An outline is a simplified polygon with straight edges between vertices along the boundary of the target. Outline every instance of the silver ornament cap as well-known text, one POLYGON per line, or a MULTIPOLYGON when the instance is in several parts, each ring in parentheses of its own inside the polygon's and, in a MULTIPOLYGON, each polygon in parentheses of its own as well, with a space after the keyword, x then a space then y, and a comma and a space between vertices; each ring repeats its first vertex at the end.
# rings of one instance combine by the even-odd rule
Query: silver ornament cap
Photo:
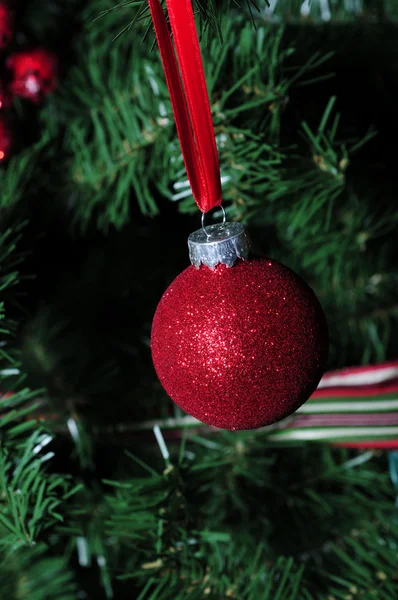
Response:
POLYGON ((221 224, 217 224, 204 227, 190 234, 188 238, 189 256, 192 263, 198 270, 201 264, 205 265, 213 270, 218 264, 223 264, 231 268, 238 258, 245 259, 249 258, 250 248, 250 240, 246 228, 241 223, 231 222, 224 222, 221 224))

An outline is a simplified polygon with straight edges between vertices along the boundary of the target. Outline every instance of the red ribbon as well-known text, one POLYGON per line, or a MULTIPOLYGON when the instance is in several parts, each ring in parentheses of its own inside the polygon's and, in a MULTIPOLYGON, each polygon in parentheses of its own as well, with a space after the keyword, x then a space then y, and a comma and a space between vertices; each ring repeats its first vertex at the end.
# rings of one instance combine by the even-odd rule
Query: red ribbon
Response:
POLYGON ((220 173, 218 157, 208 95, 192 7, 191 0, 166 0, 169 17, 175 45, 174 50, 165 16, 159 0, 148 0, 164 70, 185 165, 194 198, 201 212, 207 212, 222 203, 220 173))

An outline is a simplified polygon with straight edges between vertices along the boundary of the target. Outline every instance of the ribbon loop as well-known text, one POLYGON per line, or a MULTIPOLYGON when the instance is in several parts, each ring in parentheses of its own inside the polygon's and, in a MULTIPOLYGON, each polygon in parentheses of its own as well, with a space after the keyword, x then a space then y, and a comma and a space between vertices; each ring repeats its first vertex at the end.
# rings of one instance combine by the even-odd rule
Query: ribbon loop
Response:
POLYGON ((192 9, 191 0, 166 0, 166 2, 175 46, 174 50, 165 16, 159 0, 148 0, 170 97, 183 157, 193 195, 200 210, 205 213, 215 207, 220 205, 222 201, 219 162, 209 101, 197 33, 192 9))

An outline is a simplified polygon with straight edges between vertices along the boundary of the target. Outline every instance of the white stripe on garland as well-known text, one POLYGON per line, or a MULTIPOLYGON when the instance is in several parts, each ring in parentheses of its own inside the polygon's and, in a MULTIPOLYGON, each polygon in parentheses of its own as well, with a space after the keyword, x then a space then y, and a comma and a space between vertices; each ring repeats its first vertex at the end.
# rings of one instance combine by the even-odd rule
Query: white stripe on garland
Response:
POLYGON ((285 441, 304 440, 308 441, 321 440, 335 441, 347 439, 356 440, 359 438, 373 439, 378 436, 382 437, 384 440, 386 436, 398 436, 398 425, 391 427, 347 427, 313 428, 303 429, 283 430, 269 435, 267 439, 271 441, 285 441))
POLYGON ((362 370, 356 373, 351 371, 347 373, 342 372, 337 372, 333 375, 327 375, 322 378, 318 386, 318 389, 322 389, 330 387, 351 386, 370 385, 387 381, 391 379, 398 378, 398 366, 387 366, 389 367, 374 369, 370 368, 368 371, 362 370))
POLYGON ((355 397, 349 401, 343 402, 336 401, 334 402, 323 402, 321 403, 314 401, 309 402, 301 406, 296 412, 296 414, 321 414, 337 412, 340 413, 375 412, 393 410, 398 410, 398 400, 380 400, 374 399, 370 401, 357 401, 355 397))

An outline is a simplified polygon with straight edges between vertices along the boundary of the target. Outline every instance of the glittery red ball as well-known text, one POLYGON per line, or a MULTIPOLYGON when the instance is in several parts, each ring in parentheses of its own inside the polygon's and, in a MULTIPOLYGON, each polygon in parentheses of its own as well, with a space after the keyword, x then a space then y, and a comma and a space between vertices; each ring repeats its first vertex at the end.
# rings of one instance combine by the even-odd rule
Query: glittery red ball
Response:
POLYGON ((13 144, 13 139, 12 132, 4 118, 0 112, 0 164, 6 161, 10 156, 13 144))
POLYGON ((13 54, 8 58, 6 63, 8 68, 11 72, 11 79, 10 88, 13 94, 30 100, 35 103, 39 103, 46 96, 55 90, 57 81, 57 60, 54 54, 44 49, 39 48, 29 51, 25 51, 13 54))
POLYGON ((214 271, 204 266, 197 270, 191 265, 175 279, 161 299, 153 319, 151 346, 154 365, 162 385, 173 400, 185 411, 201 421, 216 427, 228 429, 251 429, 273 423, 287 416, 297 409, 314 391, 323 373, 328 353, 328 329, 322 309, 314 293, 302 279, 290 269, 271 259, 254 259, 246 261, 239 261, 231 268, 219 264, 214 271))
POLYGON ((10 8, 6 2, 0 0, 0 50, 8 46, 12 39, 14 31, 14 12, 10 8))

